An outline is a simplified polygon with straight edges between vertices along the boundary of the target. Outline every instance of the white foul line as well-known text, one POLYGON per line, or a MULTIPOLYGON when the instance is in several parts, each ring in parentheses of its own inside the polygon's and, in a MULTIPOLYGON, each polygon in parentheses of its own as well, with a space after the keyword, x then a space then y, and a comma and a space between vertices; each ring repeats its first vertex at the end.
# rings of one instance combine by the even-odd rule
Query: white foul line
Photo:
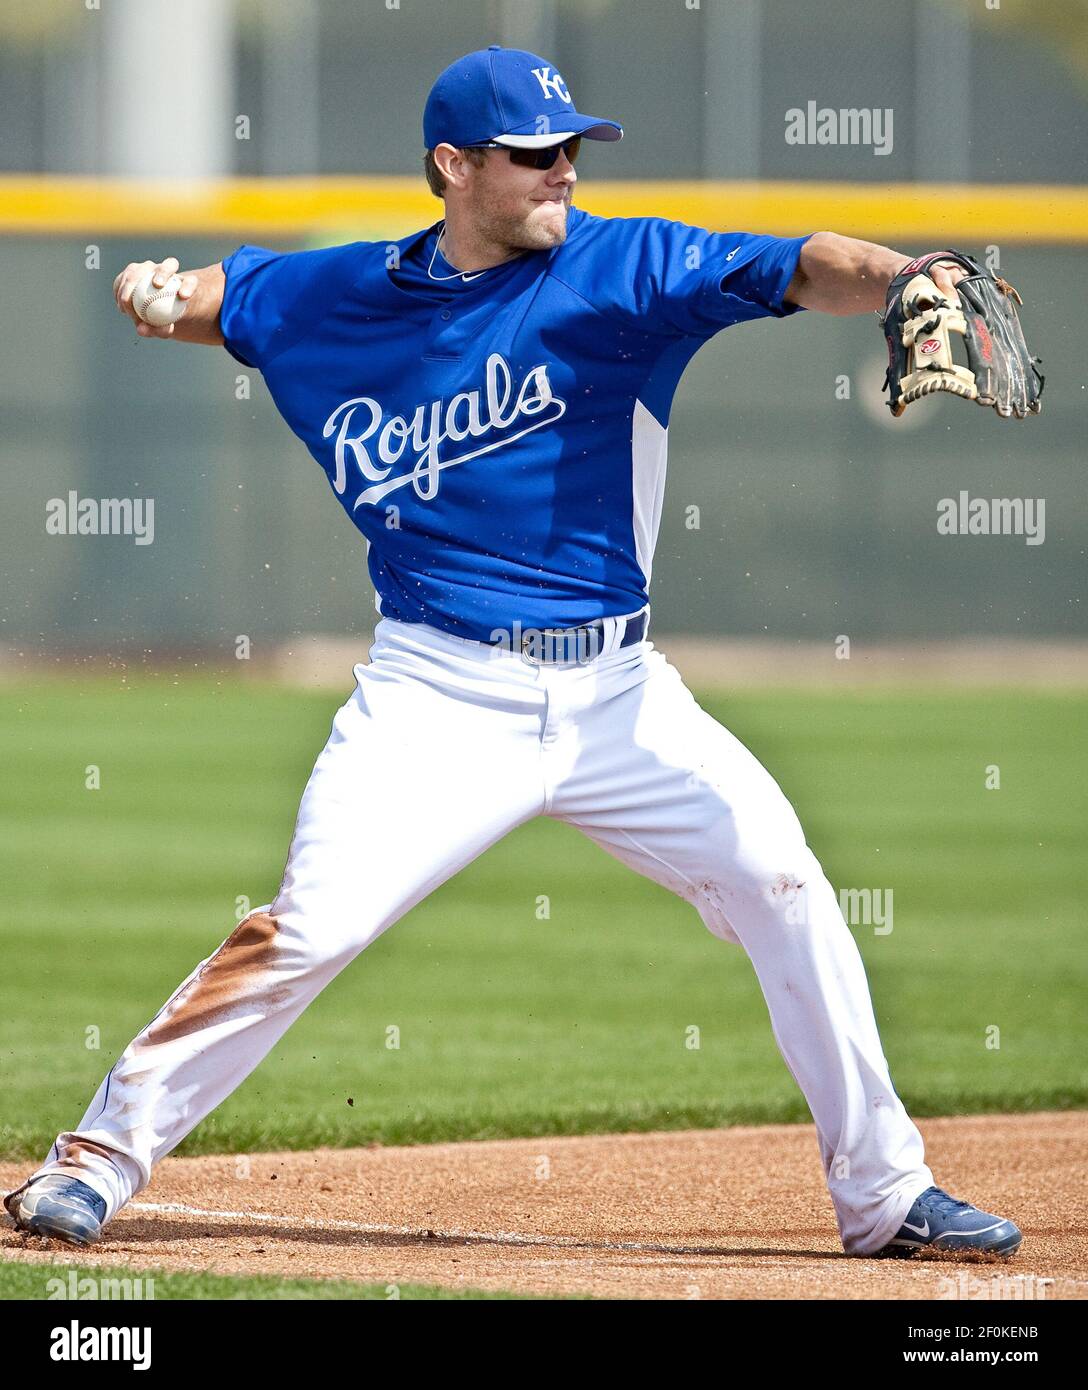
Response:
POLYGON ((693 1254, 736 1253, 701 1247, 631 1241, 612 1241, 561 1235, 536 1235, 517 1232, 487 1231, 400 1226, 381 1223, 363 1223, 340 1219, 326 1219, 246 1211, 206 1209, 179 1203, 130 1202, 125 1210, 161 1213, 180 1213, 208 1219, 237 1220, 273 1224, 292 1224, 318 1229, 337 1229, 365 1234, 414 1236, 420 1239, 467 1240, 534 1246, 561 1246, 673 1254, 693 1254))

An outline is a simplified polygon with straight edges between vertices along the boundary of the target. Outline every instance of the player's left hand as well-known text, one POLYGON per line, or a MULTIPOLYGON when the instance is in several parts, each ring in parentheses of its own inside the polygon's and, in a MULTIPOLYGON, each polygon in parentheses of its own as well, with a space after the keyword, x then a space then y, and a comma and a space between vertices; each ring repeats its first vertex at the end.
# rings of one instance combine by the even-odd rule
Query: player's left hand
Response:
POLYGON ((952 262, 942 262, 938 261, 933 264, 929 271, 930 277, 936 285, 949 299, 952 304, 958 307, 960 303, 959 295, 956 291, 955 286, 960 280, 966 278, 968 271, 962 266, 952 262))
POLYGON ((933 252, 905 263, 889 283, 881 325, 887 341, 889 363, 884 384, 895 417, 923 396, 944 391, 994 409, 1003 418, 1020 418, 1039 412, 1044 381, 1039 362, 1028 350, 1015 306, 1023 301, 1012 286, 963 252, 933 252), (952 341, 960 342, 967 359, 966 367, 953 359, 952 341))

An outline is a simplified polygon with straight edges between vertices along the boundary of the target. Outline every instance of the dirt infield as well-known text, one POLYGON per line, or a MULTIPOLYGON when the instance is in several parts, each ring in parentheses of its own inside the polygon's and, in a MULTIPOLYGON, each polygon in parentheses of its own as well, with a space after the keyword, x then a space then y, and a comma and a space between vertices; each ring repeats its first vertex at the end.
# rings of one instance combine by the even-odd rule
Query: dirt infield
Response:
MULTIPOLYGON (((696 689, 799 688, 834 691, 844 688, 1027 688, 1077 690, 1088 688, 1088 641, 1077 638, 1042 639, 971 637, 854 644, 847 660, 832 638, 822 641, 663 633, 652 631, 652 642, 696 689)), ((182 675, 272 682, 294 688, 350 692, 354 664, 367 662, 372 635, 350 637, 306 633, 246 662, 224 661, 222 650, 203 647, 150 649, 142 644, 39 649, 30 644, 0 643, 0 683, 55 677, 74 679, 134 673, 176 679, 182 675)))
MULTIPOLYGON (((104 1241, 79 1262, 156 1268, 343 1278, 392 1284, 419 1282, 535 1293, 657 1298, 1074 1298, 1088 1297, 1088 1221, 1084 1205, 1088 1111, 923 1120, 928 1160, 942 1186, 1017 1221, 1025 1232, 1024 1248, 1013 1261, 984 1262, 947 1259, 884 1261, 850 1259, 842 1253, 810 1126, 741 1127, 725 1130, 167 1159, 149 1189, 113 1222, 104 1241)), ((72 1261, 70 1248, 21 1236, 7 1227, 0 1234, 0 1258, 35 1262, 72 1261)), ((14 1164, 0 1164, 0 1182, 6 1191, 26 1174, 14 1164)))

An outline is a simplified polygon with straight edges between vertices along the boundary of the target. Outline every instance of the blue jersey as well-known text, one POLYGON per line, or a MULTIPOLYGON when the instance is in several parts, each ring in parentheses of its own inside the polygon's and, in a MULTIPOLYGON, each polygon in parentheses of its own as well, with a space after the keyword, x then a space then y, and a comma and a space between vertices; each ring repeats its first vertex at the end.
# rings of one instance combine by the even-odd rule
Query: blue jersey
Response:
POLYGON ((726 326, 795 311, 783 300, 805 240, 707 230, 658 218, 601 218, 571 207, 566 242, 473 274, 461 274, 437 253, 438 224, 394 243, 359 243, 285 255, 245 244, 224 261, 226 282, 220 320, 227 348, 242 363, 260 370, 279 412, 324 470, 341 505, 365 537, 379 614, 487 642, 498 631, 576 626, 599 617, 632 613, 646 605, 664 490, 669 412, 684 367, 704 341, 726 326))

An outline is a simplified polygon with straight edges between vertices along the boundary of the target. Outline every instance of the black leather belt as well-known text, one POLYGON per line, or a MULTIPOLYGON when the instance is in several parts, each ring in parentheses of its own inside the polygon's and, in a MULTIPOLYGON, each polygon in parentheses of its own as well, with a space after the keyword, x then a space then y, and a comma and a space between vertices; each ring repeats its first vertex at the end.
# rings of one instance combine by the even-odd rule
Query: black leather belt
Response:
MULTIPOLYGON (((611 619, 597 619, 590 623, 574 628, 544 629, 527 629, 522 632, 521 649, 523 656, 534 663, 585 662, 593 660, 603 652, 611 619)), ((648 629, 649 611, 644 611, 628 619, 617 650, 640 642, 648 629)))

